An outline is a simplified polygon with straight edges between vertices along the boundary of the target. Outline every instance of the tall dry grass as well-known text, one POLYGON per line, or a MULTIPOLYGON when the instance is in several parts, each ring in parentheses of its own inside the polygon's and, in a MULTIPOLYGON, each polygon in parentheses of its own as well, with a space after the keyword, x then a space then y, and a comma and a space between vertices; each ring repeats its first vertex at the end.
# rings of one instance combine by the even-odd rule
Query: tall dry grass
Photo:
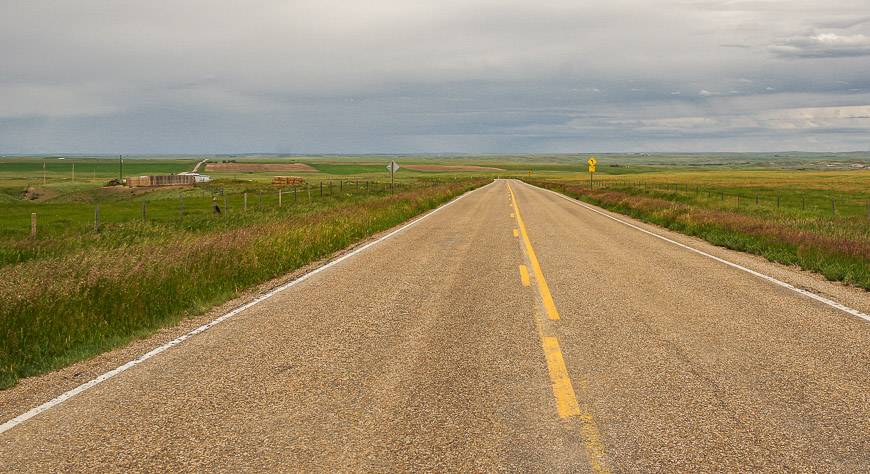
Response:
POLYGON ((754 215, 747 212, 714 208, 657 197, 633 194, 613 189, 590 189, 585 186, 535 180, 528 180, 532 184, 558 191, 587 202, 683 233, 699 237, 718 245, 763 256, 773 261, 820 273, 830 280, 839 281, 870 290, 870 223, 860 218, 831 216, 822 217, 815 213, 785 212, 777 214, 754 215))
MULTIPOLYGON (((336 202, 333 207, 301 215, 274 213, 267 219, 259 218, 246 225, 213 229, 208 232, 179 232, 135 239, 124 245, 88 246, 69 252, 4 267, 0 279, 0 387, 9 387, 19 378, 44 372, 101 352, 188 316, 200 313, 214 305, 231 299, 246 289, 296 269, 415 216, 483 183, 479 180, 458 182, 346 203, 336 202)), ((138 235, 121 225, 108 232, 138 235)))

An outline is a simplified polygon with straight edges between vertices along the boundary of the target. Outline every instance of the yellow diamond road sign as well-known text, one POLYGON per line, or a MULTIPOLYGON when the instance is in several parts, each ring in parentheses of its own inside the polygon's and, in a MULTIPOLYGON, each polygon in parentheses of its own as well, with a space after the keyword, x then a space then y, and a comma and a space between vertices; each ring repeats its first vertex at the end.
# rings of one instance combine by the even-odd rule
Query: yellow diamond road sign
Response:
POLYGON ((596 168, 597 160, 595 157, 590 157, 587 162, 588 166, 588 172, 590 173, 594 173, 596 172, 596 168))

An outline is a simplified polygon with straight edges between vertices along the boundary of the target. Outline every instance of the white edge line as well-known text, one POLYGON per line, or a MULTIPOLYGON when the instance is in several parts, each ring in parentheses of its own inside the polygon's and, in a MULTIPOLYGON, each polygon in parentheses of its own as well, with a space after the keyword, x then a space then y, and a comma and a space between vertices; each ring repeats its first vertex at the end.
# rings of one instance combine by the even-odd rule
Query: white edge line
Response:
POLYGON ((790 284, 775 278, 721 258, 647 230, 601 211, 578 200, 569 197, 549 189, 543 188, 521 181, 525 185, 534 187, 554 194, 573 203, 613 220, 655 237, 737 269, 748 273, 795 292, 864 320, 870 322, 870 315, 814 293, 794 286, 790 284))
POLYGON ((334 266, 399 233, 415 225, 476 191, 486 188, 496 181, 467 192, 377 239, 359 247, 346 254, 327 263, 293 280, 273 289, 203 325, 198 327, 183 335, 151 350, 140 356, 60 395, 55 398, 3 423, 0 427, 0 434, 5 432, 51 408, 58 405, 75 396, 181 343, 188 339, 209 329, 289 288, 301 283, 314 275, 334 266))

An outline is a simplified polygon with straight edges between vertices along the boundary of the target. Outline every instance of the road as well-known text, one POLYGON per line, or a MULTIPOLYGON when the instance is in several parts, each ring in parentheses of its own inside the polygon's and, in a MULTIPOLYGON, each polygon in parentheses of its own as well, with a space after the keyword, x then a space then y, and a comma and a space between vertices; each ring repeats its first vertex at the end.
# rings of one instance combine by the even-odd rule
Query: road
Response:
MULTIPOLYGON (((4 471, 330 470, 347 471, 545 471, 578 472, 762 470, 870 471, 870 322, 776 284, 607 217, 611 215, 517 181, 501 180, 467 195, 408 228, 0 434, 0 468, 4 471)), ((801 287, 820 292, 866 314, 870 311, 870 297, 801 273, 618 217, 622 220, 801 287)))
POLYGON ((207 159, 203 159, 202 161, 198 162, 197 163, 192 170, 193 173, 198 173, 200 168, 201 167, 209 160, 207 159))

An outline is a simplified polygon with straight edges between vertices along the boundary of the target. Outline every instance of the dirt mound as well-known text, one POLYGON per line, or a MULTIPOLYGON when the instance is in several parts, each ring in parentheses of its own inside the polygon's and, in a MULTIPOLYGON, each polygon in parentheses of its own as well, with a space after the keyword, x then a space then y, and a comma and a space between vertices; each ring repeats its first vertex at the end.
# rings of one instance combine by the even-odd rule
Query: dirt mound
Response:
POLYGON ((22 194, 22 198, 26 200, 37 201, 44 201, 55 197, 59 194, 56 190, 48 188, 40 188, 32 186, 28 186, 22 194))
POLYGON ((503 169, 492 167, 487 167, 471 165, 399 165, 403 168, 415 171, 459 171, 457 172, 466 171, 504 171, 503 169))
POLYGON ((285 171, 306 172, 318 172, 315 168, 303 163, 225 163, 206 163, 206 171, 227 172, 281 172, 285 171))

